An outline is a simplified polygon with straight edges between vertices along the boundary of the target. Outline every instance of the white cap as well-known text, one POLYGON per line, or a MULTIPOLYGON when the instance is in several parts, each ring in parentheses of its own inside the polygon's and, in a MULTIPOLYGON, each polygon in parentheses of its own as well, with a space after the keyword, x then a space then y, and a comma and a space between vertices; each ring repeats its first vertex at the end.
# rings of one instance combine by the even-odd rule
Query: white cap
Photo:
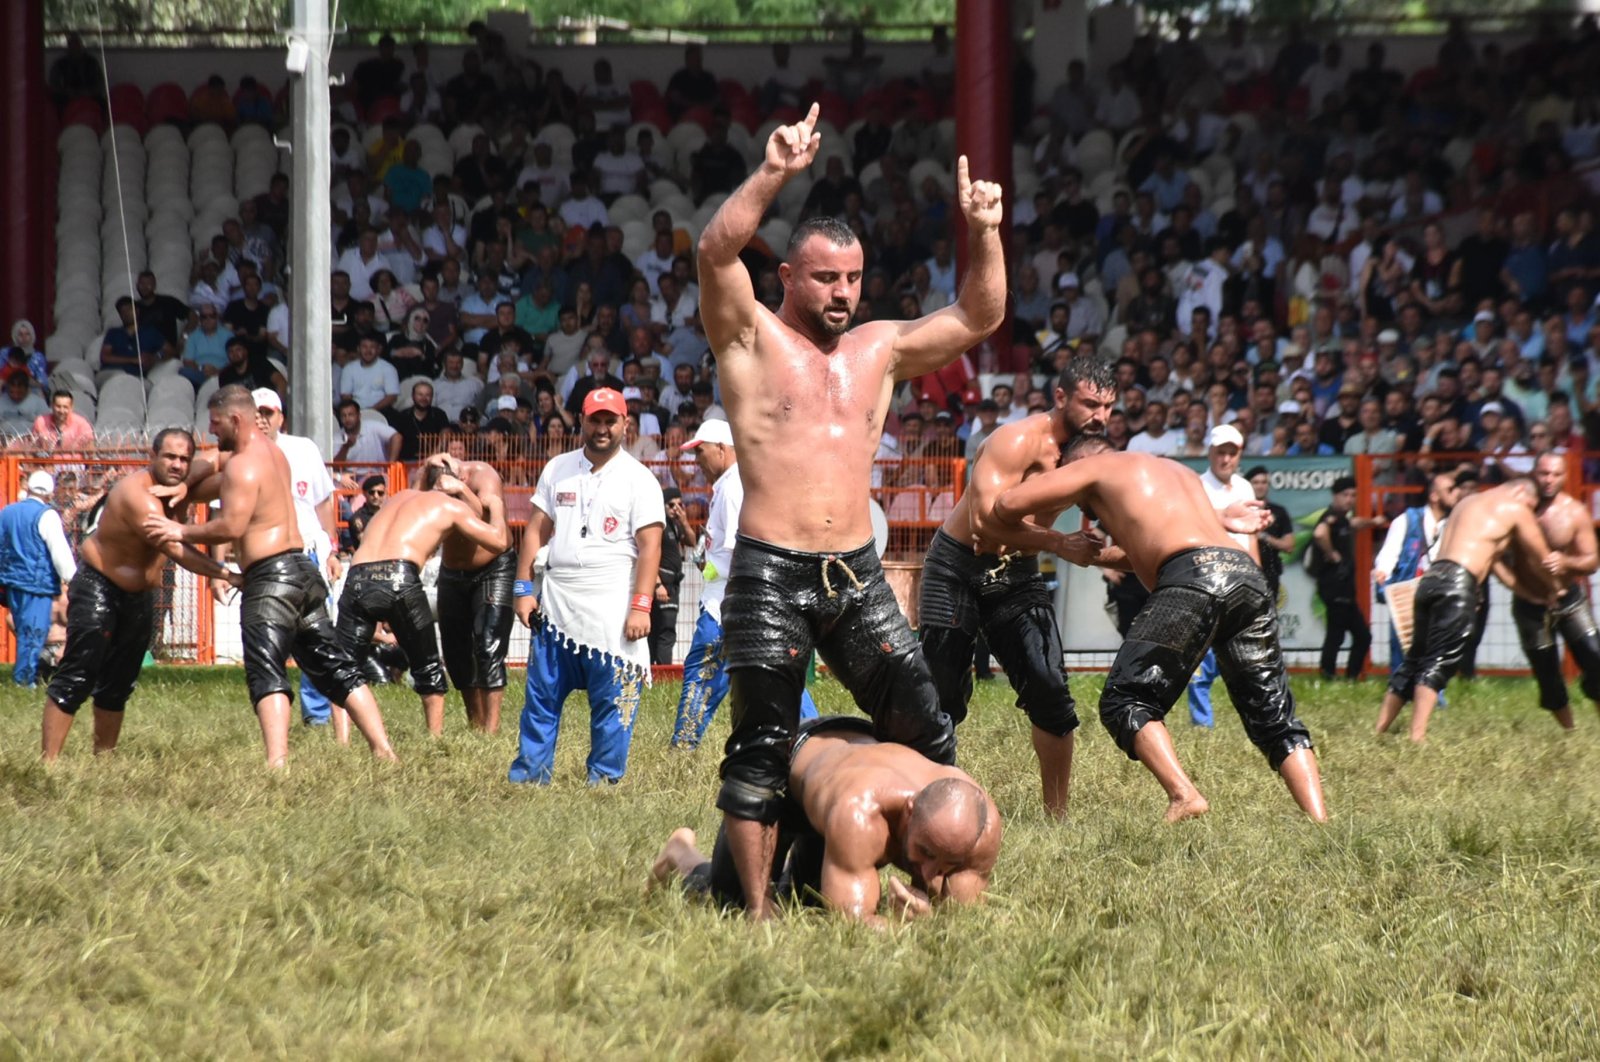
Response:
POLYGON ((55 491, 55 479, 49 472, 37 471, 29 475, 26 482, 26 489, 29 494, 48 497, 53 496, 55 491))
POLYGON ((1079 288, 1081 287, 1078 275, 1074 272, 1069 271, 1061 274, 1057 280, 1057 284, 1058 290, 1064 290, 1068 288, 1079 288))
POLYGON ((510 395, 500 395, 496 404, 496 409, 501 410, 515 410, 517 407, 517 397, 510 395))
MULTIPOLYGON (((1504 415, 1504 407, 1497 401, 1491 400, 1483 404, 1480 408, 1479 413, 1480 417, 1487 414, 1504 415)), ((32 477, 30 477, 30 491, 32 488, 32 477)))
POLYGON ((1278 413, 1285 415, 1299 415, 1302 411, 1302 405, 1297 401, 1290 399, 1280 403, 1278 407, 1278 413))
POLYGON ((1488 323, 1492 324, 1495 320, 1495 316, 1491 311, 1485 310, 1481 310, 1474 315, 1473 320, 1474 324, 1488 323))
POLYGON ((643 400, 642 390, 636 386, 627 386, 622 389, 622 394, 625 401, 643 400))
POLYGON ((1211 430, 1208 440, 1208 447, 1212 449, 1230 444, 1243 449, 1244 441, 1243 437, 1239 430, 1231 425, 1223 424, 1215 427, 1211 430))
POLYGON ((1398 331, 1394 329, 1384 329, 1377 334, 1377 342, 1381 344, 1398 344, 1400 337, 1398 331))
POLYGON ((733 446, 734 441, 730 426, 726 420, 704 420, 697 429, 693 438, 680 446, 680 450, 690 450, 703 443, 709 443, 733 446))
POLYGON ((270 388, 263 387, 252 390, 252 397, 257 409, 268 408, 283 411, 282 399, 276 391, 270 388))

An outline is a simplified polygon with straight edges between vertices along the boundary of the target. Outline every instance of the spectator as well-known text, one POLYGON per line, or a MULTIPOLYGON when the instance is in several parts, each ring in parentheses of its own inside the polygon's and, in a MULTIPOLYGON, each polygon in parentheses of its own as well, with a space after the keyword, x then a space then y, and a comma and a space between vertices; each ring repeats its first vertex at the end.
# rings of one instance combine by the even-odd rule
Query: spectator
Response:
POLYGON ((1267 579, 1272 596, 1276 602, 1283 569, 1283 556, 1293 552, 1295 545, 1295 526, 1286 508, 1269 499, 1270 475, 1265 466, 1256 466, 1245 473, 1257 500, 1265 505, 1271 516, 1270 522, 1257 536, 1262 570, 1267 579))
POLYGON ((227 325, 230 336, 237 336, 249 341, 253 350, 264 352, 267 320, 271 310, 259 299, 262 283, 259 277, 253 275, 244 278, 242 297, 231 301, 220 319, 227 325))
POLYGON ((3 350, 3 361, 9 372, 11 366, 21 366, 41 388, 48 388, 49 366, 44 351, 37 346, 37 333, 30 321, 20 318, 12 324, 10 333, 11 345, 3 350))
POLYGON ((400 460, 408 462, 419 460, 438 448, 438 439, 449 426, 451 420, 444 411, 434 406, 434 388, 430 381, 418 381, 411 388, 412 405, 407 411, 391 413, 390 422, 401 438, 400 460))
POLYGON ((581 99, 593 114, 598 127, 608 129, 619 124, 626 126, 632 121, 631 100, 627 87, 619 84, 614 78, 612 64, 607 58, 596 59, 593 65, 593 83, 582 90, 581 99))
POLYGON ((72 33, 68 35, 66 51, 51 64, 47 79, 50 90, 58 107, 78 98, 90 98, 98 101, 104 97, 105 87, 103 71, 97 59, 85 49, 80 34, 72 33))
POLYGON ((336 264, 336 270, 345 274, 349 280, 349 293, 355 300, 368 300, 373 294, 373 276, 381 270, 393 271, 389 259, 377 248, 383 230, 370 225, 361 231, 357 245, 342 253, 336 264))
POLYGON ((136 323, 133 300, 129 295, 116 299, 115 308, 121 320, 121 325, 108 331, 104 338, 101 351, 101 366, 106 369, 118 369, 131 375, 141 376, 150 370, 167 353, 163 336, 157 329, 143 322, 136 323))
POLYGON ((558 212, 561 218, 569 228, 592 234, 597 228, 601 230, 603 243, 603 227, 609 223, 609 217, 605 203, 592 194, 589 175, 585 170, 575 169, 570 176, 570 192, 567 198, 562 202, 558 212))
POLYGON ((594 169, 598 175, 599 193, 603 201, 607 203, 624 194, 646 191, 648 179, 642 159, 628 148, 626 140, 626 122, 611 127, 606 136, 606 149, 595 156, 594 169))
POLYGON ((10 374, 5 380, 3 389, 0 393, 0 433, 9 438, 25 435, 31 431, 37 418, 48 418, 49 409, 39 395, 33 391, 31 377, 25 372, 10 374))
POLYGON ((25 497, 0 509, 0 582, 16 633, 16 646, 13 682, 20 687, 34 688, 50 624, 52 605, 78 570, 59 514, 51 505, 55 492, 55 478, 46 472, 36 471, 27 476, 25 497))
POLYGON ((88 420, 74 411, 75 399, 70 391, 58 390, 52 396, 49 411, 36 417, 32 425, 32 433, 39 444, 54 449, 73 449, 94 446, 94 430, 88 420))
POLYGON ((432 176, 420 166, 422 147, 416 140, 406 139, 403 144, 399 161, 389 166, 384 174, 383 182, 388 193, 391 206, 391 217, 402 212, 407 215, 414 214, 421 209, 432 194, 433 186, 432 176))
POLYGON ((742 154, 728 142, 729 117, 727 112, 718 110, 712 122, 706 143, 691 156, 690 191, 695 204, 701 204, 710 194, 731 193, 746 177, 748 169, 742 154))
POLYGON ((429 316, 424 308, 417 306, 411 309, 406 318, 404 327, 389 339, 384 357, 395 367, 399 377, 423 376, 432 378, 439 372, 438 349, 428 332, 429 316))
POLYGON ((358 410, 372 409, 383 410, 390 408, 397 402, 399 391, 399 376, 394 365, 381 359, 383 341, 375 335, 363 336, 358 345, 358 360, 345 365, 340 373, 338 393, 342 399, 356 402, 358 410))
POLYGON ((227 341, 225 348, 227 363, 216 375, 220 387, 239 384, 253 391, 260 388, 270 388, 281 396, 288 392, 287 381, 262 351, 253 349, 244 337, 234 336, 227 341))
POLYGON ((404 63, 395 56, 395 40, 391 35, 385 34, 379 39, 377 54, 363 60, 355 66, 352 77, 357 97, 364 108, 369 107, 380 98, 398 96, 405 72, 404 63))
POLYGON ((716 77, 703 68, 703 46, 692 44, 686 47, 684 55, 685 66, 672 75, 666 86, 665 99, 670 115, 675 123, 688 109, 699 106, 713 106, 721 96, 716 77))
POLYGON ((1387 522, 1382 518, 1351 517, 1356 497, 1355 478, 1344 476, 1333 483, 1331 504, 1313 532, 1312 542, 1315 553, 1312 574, 1316 577, 1318 594, 1324 604, 1326 632, 1321 655, 1321 674, 1326 681, 1337 678, 1339 651, 1348 632, 1352 642, 1345 673, 1349 680, 1358 680, 1364 670, 1371 642, 1370 630, 1356 603, 1357 585, 1354 551, 1354 533, 1373 527, 1382 528, 1387 522))
POLYGON ((190 97, 189 115, 192 125, 215 123, 229 130, 235 125, 237 117, 232 98, 226 88, 226 83, 220 75, 213 74, 190 97))
POLYGON ((375 469, 398 460, 403 441, 399 433, 382 420, 365 417, 362 409, 353 399, 345 398, 337 406, 340 430, 335 433, 336 449, 331 461, 356 466, 366 466, 375 469))
POLYGON ((1147 399, 1144 412, 1144 428, 1129 439, 1126 450, 1162 456, 1175 456, 1181 441, 1179 433, 1169 429, 1169 411, 1167 403, 1159 399, 1147 399))

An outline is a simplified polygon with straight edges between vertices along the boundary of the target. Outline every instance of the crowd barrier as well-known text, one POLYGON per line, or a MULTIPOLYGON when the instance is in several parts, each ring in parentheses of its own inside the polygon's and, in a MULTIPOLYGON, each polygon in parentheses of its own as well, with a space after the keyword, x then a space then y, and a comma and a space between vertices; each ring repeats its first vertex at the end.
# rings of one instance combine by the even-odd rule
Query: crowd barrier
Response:
MULTIPOLYGON (((1334 479, 1351 474, 1357 479, 1357 515, 1394 514, 1421 501, 1422 489, 1415 481, 1426 468, 1482 464, 1484 454, 1455 454, 1251 459, 1268 466, 1274 500, 1287 507, 1296 527, 1296 548, 1286 556, 1279 600, 1281 638, 1292 667, 1315 668, 1323 634, 1321 605, 1303 561, 1312 529, 1327 504, 1334 479)), ((967 463, 957 458, 878 461, 873 473, 873 497, 887 518, 886 572, 913 623, 921 560, 934 532, 963 493, 967 463)), ((215 604, 206 582, 170 566, 159 597, 155 659, 172 664, 231 663, 240 659, 236 606, 215 604)), ((48 456, 7 455, 0 459, 0 492, 14 500, 30 472, 45 470, 57 477, 57 505, 74 545, 81 539, 86 514, 115 479, 146 464, 143 453, 121 452, 48 456)), ((1108 666, 1120 642, 1106 605, 1104 583, 1096 570, 1056 565, 1057 605, 1069 665, 1090 670, 1108 666)), ((1509 611, 1509 594, 1491 580, 1489 620, 1478 656, 1480 672, 1520 675, 1527 673, 1509 611)), ((503 463, 508 513, 518 536, 526 523, 544 457, 526 457, 503 463)), ((340 495, 347 502, 359 500, 359 479, 376 471, 384 475, 392 491, 405 489, 416 466, 403 463, 366 465, 347 463, 330 464, 340 495)), ((682 487, 691 527, 698 535, 711 494, 691 463, 655 462, 658 477, 682 487)), ((696 622, 702 579, 688 559, 679 600, 674 666, 685 656, 696 622)), ((1390 666, 1387 610, 1370 591, 1359 599, 1374 633, 1372 664, 1378 671, 1390 666)), ((1568 463, 1569 491, 1595 513, 1597 486, 1584 480, 1583 461, 1575 455, 1568 463)), ((1366 587, 1382 531, 1356 535, 1356 567, 1366 587)), ((515 666, 525 662, 529 636, 518 626, 509 657, 515 666)), ((15 643, 8 627, 0 635, 0 661, 11 662, 15 643)), ((1068 511, 1057 526, 1077 527, 1078 513, 1068 511)))

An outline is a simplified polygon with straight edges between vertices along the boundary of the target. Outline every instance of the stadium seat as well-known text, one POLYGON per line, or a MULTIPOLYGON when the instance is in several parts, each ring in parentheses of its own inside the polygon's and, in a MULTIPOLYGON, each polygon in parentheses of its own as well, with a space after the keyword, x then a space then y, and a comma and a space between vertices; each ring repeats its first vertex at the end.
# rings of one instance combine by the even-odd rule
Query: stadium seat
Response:
POLYGON ((145 101, 145 113, 148 126, 153 128, 164 123, 185 124, 188 119, 188 104, 187 95, 181 86, 172 82, 164 82, 152 88, 145 101))
POLYGON ((373 423, 388 424, 387 419, 382 411, 374 409, 362 409, 361 414, 362 420, 373 423))
POLYGON ((633 194, 624 194, 613 201, 608 208, 609 217, 612 223, 623 225, 630 221, 641 220, 647 223, 650 216, 650 204, 641 196, 633 194))
POLYGON ((99 101, 91 98, 78 98, 68 103, 62 114, 62 125, 85 125, 98 133, 105 128, 105 118, 99 101))
POLYGON ((131 126, 142 135, 147 128, 146 103, 143 91, 136 85, 129 83, 120 83, 111 87, 109 91, 110 114, 114 124, 131 126))
POLYGON ((431 383, 431 378, 425 375, 415 375, 399 381, 399 396, 394 406, 395 410, 404 411, 412 409, 412 388, 419 383, 431 383))

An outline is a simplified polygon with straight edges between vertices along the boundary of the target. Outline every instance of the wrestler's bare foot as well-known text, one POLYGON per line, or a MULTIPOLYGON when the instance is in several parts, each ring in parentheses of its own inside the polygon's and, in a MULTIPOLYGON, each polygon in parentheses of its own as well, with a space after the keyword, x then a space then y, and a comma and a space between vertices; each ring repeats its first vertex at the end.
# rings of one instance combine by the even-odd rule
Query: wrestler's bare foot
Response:
POLYGON ((1570 706, 1556 710, 1551 713, 1560 726, 1565 730, 1571 730, 1575 729, 1575 721, 1570 706))
POLYGON ((652 891, 669 883, 686 861, 703 859, 697 847, 697 837, 693 830, 686 827, 675 830, 669 837, 652 865, 650 883, 647 891, 652 891))
POLYGON ((1164 816, 1166 822, 1175 823, 1206 814, 1209 810, 1209 804, 1197 790, 1188 795, 1175 797, 1170 800, 1168 808, 1164 816))

